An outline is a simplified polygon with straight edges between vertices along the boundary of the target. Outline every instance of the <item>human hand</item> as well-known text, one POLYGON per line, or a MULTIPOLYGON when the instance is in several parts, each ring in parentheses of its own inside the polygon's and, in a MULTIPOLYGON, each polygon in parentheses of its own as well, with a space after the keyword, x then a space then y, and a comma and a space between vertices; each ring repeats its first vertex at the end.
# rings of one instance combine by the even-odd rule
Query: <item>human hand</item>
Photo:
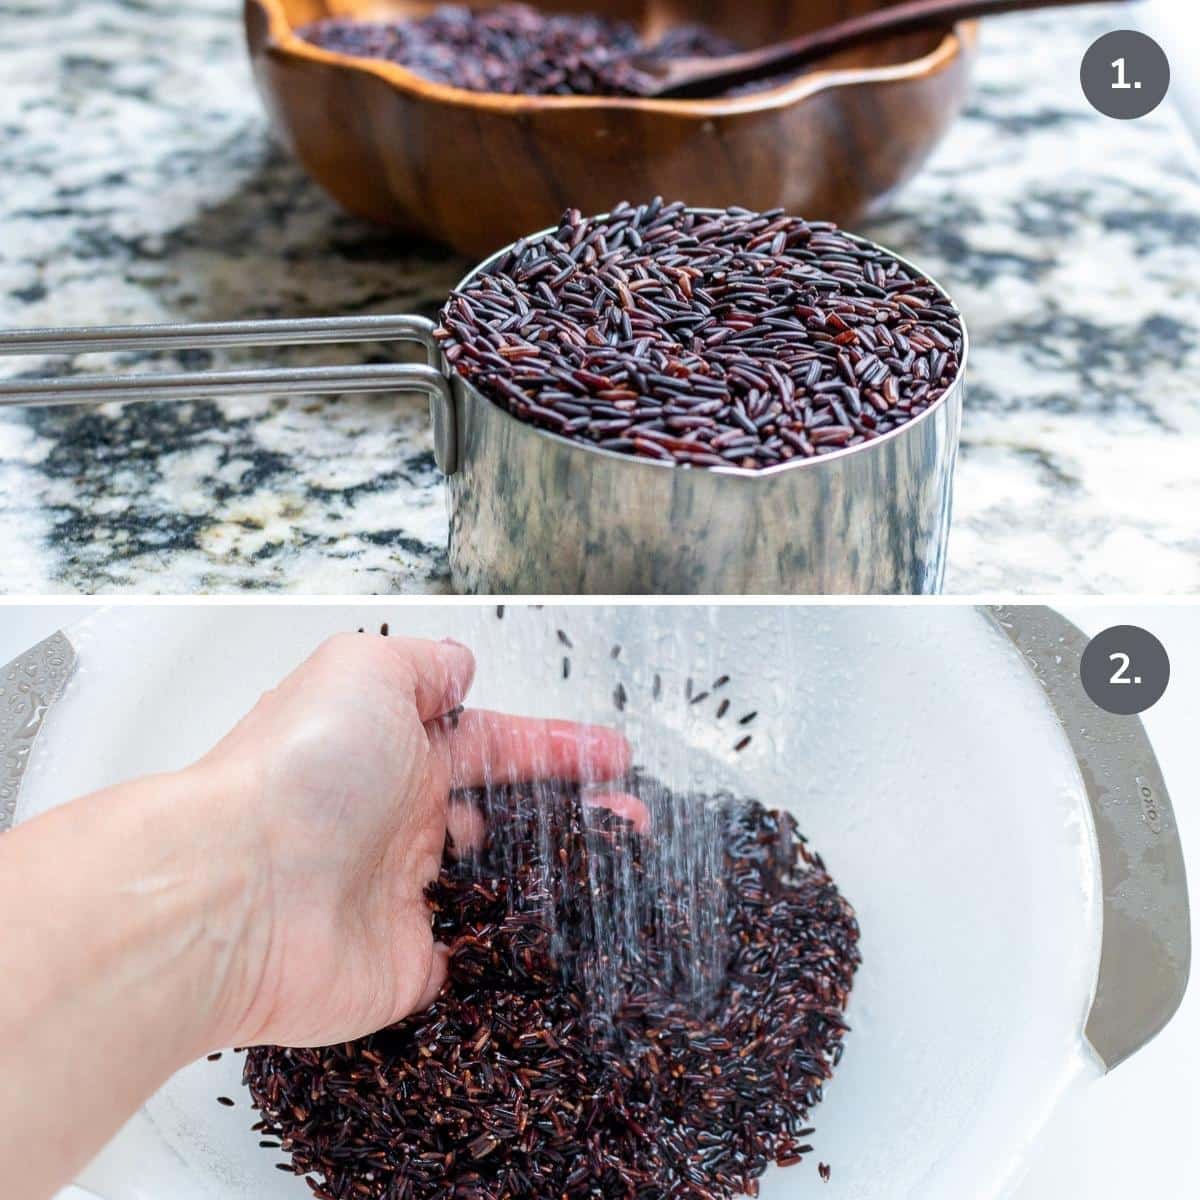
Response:
MULTIPOLYGON (((424 888, 439 872, 447 828, 459 847, 481 837, 476 811, 449 802, 450 789, 542 777, 603 781, 627 770, 630 750, 614 730, 469 710, 447 717, 465 698, 475 673, 472 652, 456 643, 345 635, 332 638, 270 693, 189 773, 205 800, 207 818, 237 833, 213 870, 238 876, 216 891, 226 899, 218 970, 222 995, 216 1027, 221 1044, 330 1044, 369 1033, 429 1004, 445 978, 445 951, 433 944, 424 888)), ((639 820, 637 801, 614 795, 602 801, 639 820)))

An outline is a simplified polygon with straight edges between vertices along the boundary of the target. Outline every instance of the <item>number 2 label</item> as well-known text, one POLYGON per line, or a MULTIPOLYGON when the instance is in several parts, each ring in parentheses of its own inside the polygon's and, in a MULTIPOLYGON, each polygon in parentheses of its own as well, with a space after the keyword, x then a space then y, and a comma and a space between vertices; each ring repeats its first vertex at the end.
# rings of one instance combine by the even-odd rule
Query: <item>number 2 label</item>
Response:
POLYGON ((1110 684, 1131 684, 1140 681, 1128 678, 1125 674, 1130 665, 1130 657, 1123 653, 1113 653, 1108 656, 1110 662, 1119 662, 1117 668, 1110 678, 1110 684))

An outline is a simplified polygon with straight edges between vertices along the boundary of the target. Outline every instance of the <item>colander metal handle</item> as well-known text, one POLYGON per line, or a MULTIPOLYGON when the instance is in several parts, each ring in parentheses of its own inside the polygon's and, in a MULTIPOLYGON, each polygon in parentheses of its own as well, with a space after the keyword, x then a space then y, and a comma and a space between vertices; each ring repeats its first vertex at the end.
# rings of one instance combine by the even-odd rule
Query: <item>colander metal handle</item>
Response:
POLYGON ((117 401, 182 400, 241 394, 307 394, 417 390, 429 396, 437 464, 448 475, 457 467, 457 443, 453 396, 442 368, 431 321, 419 316, 397 315, 134 326, 55 328, 0 333, 0 355, 71 354, 104 351, 144 351, 385 341, 413 342, 425 346, 427 364, 400 363, 135 375, 86 375, 22 378, 0 381, 0 408, 20 406, 96 405, 117 401))
POLYGON ((1159 1033, 1181 1005, 1190 970, 1190 917, 1183 855, 1173 808, 1155 756, 1140 718, 1107 713, 1092 702, 1083 690, 1078 667, 1089 638, 1054 610, 1043 606, 1003 606, 984 610, 1022 654, 1046 696, 1075 755, 1088 798, 1099 851, 1103 900, 1101 958, 1094 997, 1083 1034, 1109 1071, 1124 1061, 1159 1033))
POLYGON ((75 668, 76 657, 74 647, 60 629, 0 668, 0 834, 13 825, 22 781, 36 741, 42 729, 47 713, 62 694, 75 668))

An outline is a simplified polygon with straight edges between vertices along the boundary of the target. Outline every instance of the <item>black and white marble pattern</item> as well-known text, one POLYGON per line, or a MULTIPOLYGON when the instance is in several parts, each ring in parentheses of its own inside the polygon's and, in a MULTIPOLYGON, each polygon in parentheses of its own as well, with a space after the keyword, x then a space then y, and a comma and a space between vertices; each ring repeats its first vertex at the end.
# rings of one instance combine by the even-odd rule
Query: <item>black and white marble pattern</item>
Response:
MULTIPOLYGON (((1087 107, 1077 84, 1078 61, 1093 37, 1123 22, 1105 10, 996 19, 985 28, 972 105, 927 167, 863 230, 928 268, 964 305, 973 344, 947 590, 1200 592, 1200 175, 1192 143, 1169 105, 1140 122, 1110 122, 1087 107)), ((25 326, 433 310, 467 264, 434 247, 399 242, 340 213, 271 142, 244 54, 237 0, 90 0, 86 5, 0 0, 0 326, 25 326)), ((8 592, 225 592, 262 589, 341 593, 446 590, 446 510, 421 400, 348 397, 305 401, 253 400, 0 413, 0 590, 8 592)), ((274 365, 358 360, 362 348, 273 351, 274 365)), ((166 364, 177 368, 240 361, 230 355, 180 354, 166 364)))

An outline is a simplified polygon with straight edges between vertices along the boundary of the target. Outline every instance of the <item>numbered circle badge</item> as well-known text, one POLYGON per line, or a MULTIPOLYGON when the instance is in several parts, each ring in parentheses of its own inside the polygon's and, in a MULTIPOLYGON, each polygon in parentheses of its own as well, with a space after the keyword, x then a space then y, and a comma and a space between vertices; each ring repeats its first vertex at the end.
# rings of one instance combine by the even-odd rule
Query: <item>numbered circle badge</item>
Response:
POLYGON ((1083 57, 1080 76, 1083 92, 1093 107, 1108 117, 1126 120, 1145 116, 1156 108, 1166 95, 1170 81, 1170 67, 1166 55, 1155 40, 1137 31, 1119 30, 1102 36, 1093 43, 1083 57))
POLYGON ((1108 628, 1092 639, 1085 648, 1080 664, 1081 682, 1089 698, 1099 707, 1112 714, 1131 715, 1143 712, 1156 703, 1165 692, 1170 676, 1170 663, 1163 644, 1152 634, 1139 626, 1122 625, 1108 628))

